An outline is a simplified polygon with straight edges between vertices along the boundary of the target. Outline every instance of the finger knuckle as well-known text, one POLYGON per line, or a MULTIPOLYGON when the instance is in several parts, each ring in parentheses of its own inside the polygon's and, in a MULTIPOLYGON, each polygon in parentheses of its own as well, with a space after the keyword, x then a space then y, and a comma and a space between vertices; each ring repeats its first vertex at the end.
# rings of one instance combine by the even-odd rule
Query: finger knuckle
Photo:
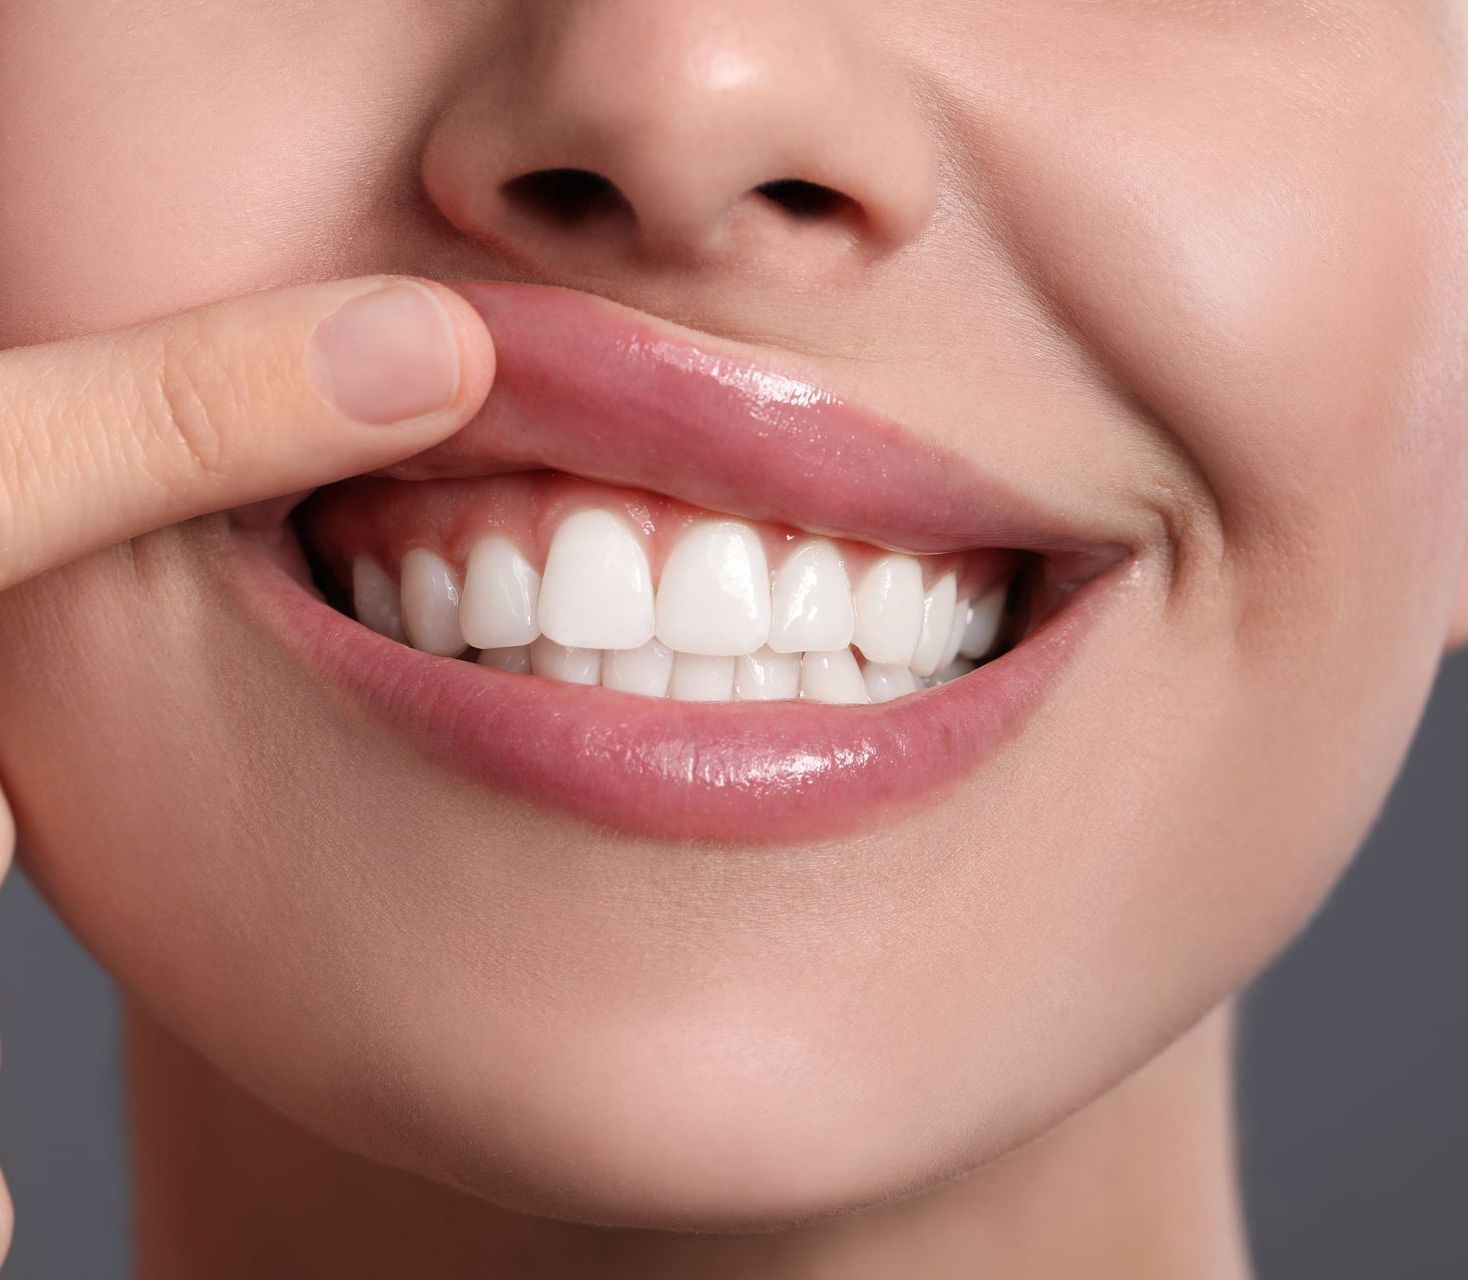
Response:
POLYGON ((147 418, 162 438, 166 456, 181 459, 189 475, 184 478, 191 484, 201 478, 212 481, 227 476, 231 469, 233 434, 230 428, 241 393, 229 364, 195 325, 182 325, 162 337, 152 385, 144 390, 149 401, 147 418))

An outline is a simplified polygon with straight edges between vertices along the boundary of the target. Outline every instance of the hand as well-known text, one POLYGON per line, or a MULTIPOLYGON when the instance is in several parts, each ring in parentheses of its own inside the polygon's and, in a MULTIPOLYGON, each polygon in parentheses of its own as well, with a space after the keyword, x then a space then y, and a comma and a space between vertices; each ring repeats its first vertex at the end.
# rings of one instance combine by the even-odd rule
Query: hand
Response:
MULTIPOLYGON (((446 287, 397 277, 373 277, 258 293, 130 329, 0 352, 0 591, 89 552, 200 514, 297 492, 384 466, 423 450, 456 431, 482 404, 494 375, 493 345, 476 311, 446 287)), ((0 879, 14 852, 15 820, 0 788, 0 879)), ((0 1178, 0 1261, 9 1248, 12 1211, 0 1178)))

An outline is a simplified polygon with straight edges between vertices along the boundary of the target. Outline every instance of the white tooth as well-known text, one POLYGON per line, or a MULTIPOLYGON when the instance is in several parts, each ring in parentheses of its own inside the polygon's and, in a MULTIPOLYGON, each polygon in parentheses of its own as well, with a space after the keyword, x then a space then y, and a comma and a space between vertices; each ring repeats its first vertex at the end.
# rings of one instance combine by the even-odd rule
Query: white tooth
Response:
POLYGON ((675 654, 669 696, 676 700, 702 702, 728 701, 732 699, 735 659, 731 656, 716 656, 682 653, 675 654))
POLYGON ((636 649, 654 637, 654 593, 648 559, 636 536, 624 520, 606 509, 586 509, 569 516, 557 528, 548 553, 539 604, 540 631, 563 645, 601 649, 636 649))
POLYGON ((705 521, 693 526, 675 546, 663 569, 656 605, 656 636, 662 643, 681 654, 731 657, 752 653, 764 645, 769 637, 771 606, 768 567, 762 544, 755 530, 739 521, 705 521))
POLYGON ((854 644, 873 663, 907 666, 911 661, 921 635, 924 605, 923 572, 918 561, 909 556, 889 555, 876 562, 863 578, 854 595, 855 618, 854 644))
POLYGON ((989 592, 972 605, 958 652, 966 658, 977 659, 986 656, 993 647, 1001 624, 1007 590, 1002 586, 989 592))
POLYGON ((476 648, 489 649, 526 646, 541 633, 535 617, 541 584, 540 576, 512 542, 502 536, 491 536, 478 541, 469 554, 459 617, 461 629, 467 642, 476 648))
POLYGON ((460 590, 458 578, 451 566, 440 556, 427 548, 414 548, 403 557, 401 568, 401 600, 405 632, 412 646, 422 651, 442 656, 459 656, 467 646, 459 626, 458 611, 460 590))
POLYGON ((531 651, 530 646, 517 646, 482 650, 477 661, 483 665, 504 671, 519 674, 529 674, 532 668, 531 651))
POLYGON ((884 703, 920 690, 920 682, 906 666, 867 663, 863 667, 863 677, 872 703, 884 703))
POLYGON ((654 639, 638 649, 608 651, 603 657, 602 672, 602 684, 606 688, 653 697, 663 697, 667 695, 674 664, 674 654, 654 639))
POLYGON ((924 600, 922 633, 909 665, 918 676, 931 676, 939 668, 953 625, 956 603, 956 574, 950 573, 944 575, 928 593, 924 600))
POLYGON ((824 703, 847 704, 864 704, 871 701, 866 685, 854 654, 849 648, 833 652, 810 652, 805 654, 801 666, 800 690, 802 698, 824 703))
POLYGON ((947 639, 937 669, 942 670, 954 662, 957 657, 965 631, 971 604, 968 599, 959 599, 956 603, 947 639))
POLYGON ((826 539, 813 539, 801 545, 774 574, 769 647, 777 653, 797 653, 807 651, 837 651, 852 644, 854 613, 849 580, 835 545, 826 539))
POLYGON ((934 673, 929 682, 932 685, 942 684, 967 674, 975 669, 975 664, 971 661, 964 659, 958 659, 934 673))
POLYGON ((596 685, 600 680, 601 655, 600 650, 571 647, 560 645, 542 635, 530 647, 531 667, 534 674, 573 684, 596 685))
POLYGON ((736 700, 749 701, 787 700, 796 698, 799 692, 801 660, 800 655, 775 653, 769 648, 763 648, 753 654, 740 656, 736 661, 734 692, 736 700))
POLYGON ((373 560, 364 556, 354 558, 352 568, 354 612, 357 620, 375 632, 401 643, 406 640, 403 624, 399 589, 397 583, 373 560))

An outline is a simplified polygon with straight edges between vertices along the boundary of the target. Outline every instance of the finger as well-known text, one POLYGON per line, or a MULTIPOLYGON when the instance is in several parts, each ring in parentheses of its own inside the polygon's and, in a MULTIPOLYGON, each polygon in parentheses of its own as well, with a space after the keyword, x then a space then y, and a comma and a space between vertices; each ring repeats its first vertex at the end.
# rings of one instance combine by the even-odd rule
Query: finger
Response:
POLYGON ((389 464, 431 446, 468 420, 489 392, 494 360, 491 340, 474 308, 448 288, 402 277, 376 277, 253 294, 131 329, 0 352, 0 588, 89 551, 200 514, 297 491, 389 464))
POLYGON ((0 793, 0 882, 4 879, 14 854, 16 833, 13 816, 2 790, 0 793))

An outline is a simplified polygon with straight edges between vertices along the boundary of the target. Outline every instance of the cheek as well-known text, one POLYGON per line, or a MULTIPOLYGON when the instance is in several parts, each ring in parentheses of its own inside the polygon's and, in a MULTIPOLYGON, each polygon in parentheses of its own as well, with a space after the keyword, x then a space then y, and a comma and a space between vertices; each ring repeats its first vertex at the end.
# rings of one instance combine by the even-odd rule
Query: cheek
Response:
POLYGON ((396 194, 414 172, 407 160, 418 122, 401 104, 419 97, 446 55, 448 36, 403 12, 409 0, 292 0, 270 7, 268 21, 251 5, 172 6, 165 22, 154 4, 10 0, 0 8, 0 85, 4 85, 4 127, 0 129, 0 347, 130 323, 284 282, 347 273, 365 252, 402 253, 405 228, 391 224, 396 194), (385 24, 399 32, 391 42, 376 36, 385 24))

